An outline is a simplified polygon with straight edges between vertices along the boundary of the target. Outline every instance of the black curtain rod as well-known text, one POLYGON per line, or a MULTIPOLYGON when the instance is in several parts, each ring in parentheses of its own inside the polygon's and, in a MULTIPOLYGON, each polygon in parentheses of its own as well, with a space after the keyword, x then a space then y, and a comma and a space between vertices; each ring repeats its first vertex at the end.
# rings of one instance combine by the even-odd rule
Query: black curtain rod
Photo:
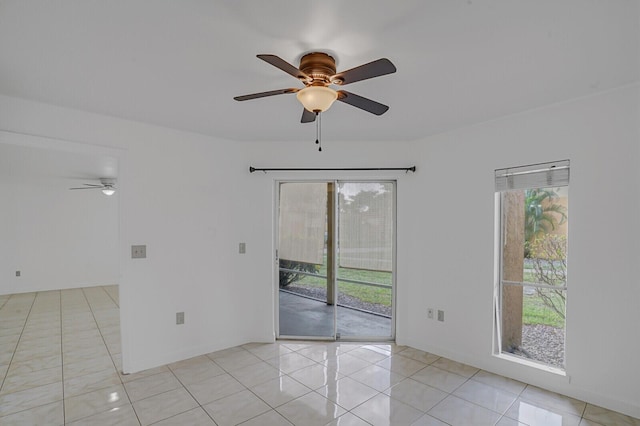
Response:
POLYGON ((257 171, 261 171, 265 173, 273 171, 395 171, 416 172, 416 166, 409 167, 393 168, 257 168, 250 166, 248 172, 253 173, 257 171))

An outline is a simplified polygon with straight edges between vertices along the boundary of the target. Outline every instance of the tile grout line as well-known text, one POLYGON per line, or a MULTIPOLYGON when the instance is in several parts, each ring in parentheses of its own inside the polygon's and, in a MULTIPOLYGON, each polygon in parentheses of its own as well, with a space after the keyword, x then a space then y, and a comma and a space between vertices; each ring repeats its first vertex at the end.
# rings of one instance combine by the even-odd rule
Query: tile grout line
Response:
POLYGON ((59 308, 60 326, 61 336, 60 334, 61 356, 61 370, 62 384, 61 382, 62 390, 62 402, 63 412, 62 410, 63 418, 63 425, 67 424, 66 423, 66 410, 65 403, 66 405, 65 397, 64 374, 64 347, 63 324, 62 291, 61 289, 59 292, 59 308))
MULTIPOLYGON (((523 382, 523 388, 517 393, 507 391, 492 384, 485 383, 478 380, 474 379, 482 369, 479 370, 469 377, 463 376, 459 374, 440 367, 433 366, 434 368, 442 370, 447 373, 459 376, 465 378, 464 382, 450 391, 451 392, 443 392, 447 395, 444 397, 453 396, 467 402, 472 405, 480 407, 492 412, 496 413, 500 416, 497 421, 501 421, 503 419, 511 419, 503 414, 470 401, 461 396, 455 395, 454 394, 458 389, 471 381, 474 381, 490 387, 495 390, 511 394, 517 397, 515 401, 507 408, 507 412, 528 388, 534 388, 534 386, 523 382)), ((30 315, 38 316, 41 314, 45 314, 49 311, 47 305, 49 304, 48 300, 51 299, 46 293, 36 293, 35 297, 31 300, 31 305, 28 312, 21 331, 18 338, 18 342, 16 345, 13 356, 15 357, 18 347, 19 342, 22 340, 22 337, 26 337, 26 333, 30 332, 26 329, 33 319, 30 315)), ((107 299, 100 299, 95 293, 88 290, 85 292, 83 288, 82 292, 85 302, 90 311, 97 326, 103 342, 108 351, 109 351, 102 329, 98 323, 96 313, 103 312, 99 309, 107 299), (89 301, 90 297, 96 303, 96 307, 89 301), (94 308, 96 309, 94 313, 94 308)), ((278 408, 272 407, 252 390, 247 386, 241 383, 242 385, 242 390, 249 390, 250 393, 260 400, 266 403, 266 405, 271 408, 263 413, 262 413, 247 420, 244 420, 243 423, 249 421, 272 411, 276 413, 287 421, 290 421, 285 417, 277 410, 285 404, 280 404, 278 408)), ((168 369, 183 389, 196 401, 198 408, 204 409, 203 405, 197 401, 183 383, 176 376, 172 369, 167 366, 168 369)), ((212 358, 205 354, 204 355, 216 365, 221 368, 221 370, 228 374, 232 377, 237 380, 236 374, 237 369, 233 368, 229 370, 223 368, 212 358)), ((322 361, 319 362, 299 352, 306 348, 298 348, 294 350, 291 349, 291 353, 295 353, 309 359, 315 363, 312 365, 323 365, 322 361)), ((281 377, 288 377, 304 386, 304 383, 298 382, 299 381, 290 375, 307 367, 302 367, 302 368, 294 370, 288 373, 285 373, 280 370, 281 377)), ((64 298, 63 297, 63 293, 59 291, 58 294, 58 302, 60 309, 59 316, 62 320, 63 314, 62 307, 64 298)), ((426 366, 409 376, 404 376, 402 381, 406 381, 408 379, 413 379, 411 377, 428 366, 433 365, 437 361, 433 361, 430 363, 424 363, 426 366)), ((584 415, 589 404, 583 401, 579 401, 584 404, 581 414, 574 415, 579 418, 584 420, 584 415)), ((260 363, 265 363, 271 367, 275 367, 267 361, 281 357, 283 355, 277 355, 265 360, 260 357, 260 363)), ((354 354, 354 357, 366 362, 371 365, 377 365, 376 361, 373 363, 354 354)), ((359 418, 351 411, 354 409, 368 401, 367 400, 350 410, 345 409, 345 413, 350 413, 359 418)), ((354 380, 352 376, 363 369, 361 369, 350 373, 350 375, 344 375, 344 377, 348 377, 354 380)), ((28 304, 28 298, 26 303, 20 301, 18 307, 22 308, 28 304)), ((63 410, 64 408, 64 364, 63 366, 63 410)), ((398 355, 405 358, 401 351, 397 353, 391 352, 391 356, 398 355)), ((375 388, 376 394, 373 398, 381 394, 386 395, 383 391, 379 391, 375 388)), ((123 385, 124 391, 127 394, 122 377, 119 377, 119 382, 123 385)), ((172 418, 191 410, 187 410, 179 413, 167 418, 167 419, 172 418)), ((255 356, 258 356, 252 352, 252 351, 246 348, 241 348, 255 356)), ((293 400, 300 398, 305 395, 308 395, 310 392, 305 393, 305 394, 292 399, 293 400)), ((395 399, 404 404, 412 406, 400 399, 395 399)), ((431 410, 424 411, 420 410, 424 414, 430 415, 429 413, 431 410)), ((115 366, 114 358, 109 352, 113 365, 115 366)), ((311 389, 311 393, 314 392, 322 396, 317 390, 311 389)), ((438 389, 433 386, 420 382, 421 383, 426 386, 438 389)), ((340 355, 347 354, 352 351, 344 351, 340 355)), ((15 362, 18 358, 12 358, 10 362, 15 362)), ((4 381, 8 375, 8 368, 3 381, 4 381)), ((211 415, 205 410, 205 412, 210 419, 211 415)), ((138 423, 140 420, 134 410, 138 423)), ((63 412, 64 419, 66 422, 66 413, 63 412)), ((103 288, 100 288, 105 292, 110 296, 108 292, 103 288)), ((340 404, 333 402, 338 406, 344 409, 340 404)), ((61 336, 62 344, 64 341, 64 336, 61 336)), ((4 308, 8 301, 7 299, 3 305, 4 308)), ((63 329, 63 322, 61 322, 61 326, 63 329)), ((93 413, 92 416, 100 413, 93 413)), ((388 389, 392 388, 394 385, 387 388, 388 389)), ((85 419, 89 418, 89 416, 83 418, 85 419)), ((107 315, 106 309, 110 308, 104 308, 107 315)), ((407 358, 412 359, 408 355, 407 358)), ((364 382, 363 385, 368 386, 364 382)), ((131 401, 129 398, 129 401, 132 405, 131 401)), ((216 400, 222 399, 221 397, 216 400)), ((115 300, 112 297, 111 300, 115 300)), ((504 375, 499 377, 505 377, 504 375)), ((195 406, 192 410, 196 408, 195 406)), ((108 318, 108 316, 104 318, 108 318)), ((258 386, 256 385, 252 387, 258 386)), ((131 420, 133 420, 132 416, 131 420)))
POLYGON ((111 295, 105 288, 105 286, 100 286, 100 287, 107 295, 113 302, 118 309, 120 309, 119 303, 117 302, 116 301, 111 295))
MULTIPOLYGON (((63 317, 61 321, 61 325, 62 331, 61 330, 63 345, 62 362, 62 366, 63 374, 64 375, 65 355, 64 354, 64 333, 65 335, 64 328, 64 316, 63 312, 61 312, 61 316, 63 317)), ((65 426, 67 424, 66 419, 66 410, 64 410, 63 413, 64 418, 64 422, 65 426)), ((66 408, 66 399, 63 398, 63 408, 66 408)), ((64 376, 63 376, 63 395, 64 397, 64 376)), ((62 293, 61 295, 61 307, 62 305, 62 293)), ((74 420, 75 421, 79 419, 74 420)), ((62 306, 61 309, 62 311, 62 306)))
MULTIPOLYGON (((499 421, 505 418, 512 420, 510 417, 506 416, 506 414, 517 401, 528 385, 523 383, 525 385, 521 391, 517 394, 509 392, 494 386, 481 382, 477 380, 473 380, 479 383, 484 384, 491 387, 492 388, 502 392, 506 392, 516 396, 516 397, 503 413, 499 413, 500 415, 499 421)), ((481 369, 479 369, 479 371, 475 373, 472 377, 469 378, 469 380, 473 379, 480 371, 485 371, 481 369)), ((472 401, 467 401, 470 402, 472 401)))
MULTIPOLYGON (((82 294, 88 306, 97 328, 104 345, 110 358, 121 385, 133 410, 133 404, 130 399, 128 393, 116 366, 110 351, 104 338, 101 327, 96 318, 94 313, 93 308, 85 292, 85 288, 81 288, 82 294)), ((140 420, 134 408, 134 413, 139 423, 141 424, 140 420)), ((94 415, 99 413, 95 413, 91 415, 83 418, 87 418, 94 415)), ((76 420, 81 420, 80 418, 76 420)))
MULTIPOLYGON (((478 372, 474 373, 471 377, 468 377, 466 381, 459 386, 452 390, 449 395, 460 399, 466 402, 489 411, 495 413, 499 415, 498 421, 505 417, 511 419, 506 416, 506 412, 516 403, 522 392, 526 389, 527 385, 517 394, 512 393, 496 387, 475 380, 473 381, 490 387, 498 391, 511 394, 517 396, 514 400, 507 408, 504 413, 501 413, 489 408, 483 406, 473 401, 470 401, 461 396, 453 394, 455 391, 459 389, 474 378, 483 369, 478 369, 478 372)), ((457 374, 447 370, 443 370, 453 374, 457 374)))
MULTIPOLYGON (((129 401, 129 403, 138 423, 141 425, 142 423, 136 411, 133 406, 133 402, 132 402, 123 380, 122 379, 120 372, 116 366, 110 351, 102 334, 102 331, 99 323, 96 320, 96 324, 106 347, 113 365, 122 387, 129 401)), ((119 314, 120 307, 106 290, 101 285, 101 289, 109 296, 116 306, 119 314)), ((95 316, 93 313, 93 309, 85 294, 85 300, 86 298, 95 321, 95 316)), ((118 326, 120 329, 120 323, 118 320, 118 326)))
MULTIPOLYGON (((242 385, 243 387, 257 398, 266 404, 271 409, 268 411, 274 411, 288 422, 290 421, 276 409, 294 400, 315 392, 315 390, 308 387, 294 378, 290 376, 290 373, 301 370, 308 367, 304 367, 287 373, 272 365, 266 360, 260 358, 260 361, 277 369, 282 375, 276 379, 285 376, 298 383, 310 390, 310 391, 287 402, 277 407, 273 407, 266 401, 249 388, 242 383, 229 371, 224 370, 242 385)), ((316 364, 321 364, 316 361, 299 353, 298 351, 293 351, 290 353, 296 353, 299 355, 311 360, 316 364)), ((268 412, 266 411, 242 422, 245 423, 268 412)), ((254 356, 258 357, 248 349, 242 348, 254 356)), ((254 386, 258 386, 274 379, 271 379, 254 386)), ((278 355, 268 359, 278 358, 283 355, 278 355)))
POLYGON ((516 399, 510 405, 502 416, 502 418, 506 418, 512 420, 514 420, 518 421, 515 419, 511 419, 510 417, 506 416, 506 413, 519 401, 517 400, 521 398, 521 396, 524 392, 529 386, 529 384, 524 383, 525 386, 524 387, 517 395, 516 399))
MULTIPOLYGON (((472 401, 469 401, 453 393, 470 381, 481 369, 477 369, 479 370, 471 376, 467 377, 451 371, 432 365, 443 357, 441 357, 429 363, 423 362, 404 356, 403 357, 411 359, 415 361, 421 362, 426 365, 412 374, 404 377, 401 381, 384 390, 390 389, 407 380, 412 380, 425 386, 442 392, 446 394, 446 396, 427 411, 424 411, 410 405, 405 402, 395 398, 391 395, 384 394, 384 391, 378 391, 378 394, 383 394, 396 401, 418 410, 425 414, 435 418, 444 423, 447 423, 438 417, 432 416, 429 412, 439 404, 450 396, 453 397, 458 398, 468 403, 496 414, 499 416, 498 421, 503 417, 503 414, 482 406, 472 401), (453 389, 449 392, 431 385, 424 383, 413 378, 414 375, 430 366, 447 374, 451 374, 466 379, 461 384, 453 389)), ((393 357, 395 355, 402 355, 402 350, 396 354, 392 354, 389 358, 393 357)), ((354 409, 369 401, 367 400, 352 409, 354 409)), ((492 386, 486 385, 495 389, 500 390, 492 386)), ((377 363, 372 364, 377 366, 377 363)))
MULTIPOLYGON (((174 372, 172 368, 167 364, 166 366, 173 376, 194 401, 198 404, 198 407, 202 409, 209 418, 216 424, 217 424, 206 409, 202 405, 181 380, 177 376, 174 372)), ((207 358, 213 362, 217 366, 226 372, 224 369, 207 356, 207 358)), ((167 391, 156 395, 158 395, 175 390, 174 389, 167 391)), ((183 412, 170 417, 171 418, 184 413, 183 412)), ((154 395, 147 397, 149 398, 153 397, 154 395)), ((141 401, 148 398, 144 398, 139 401, 141 401)), ((191 410, 186 410, 189 411, 191 410)), ((167 419, 162 419, 165 420, 167 419)))
MULTIPOLYGON (((9 374, 13 360, 14 360, 17 349, 27 324, 29 315, 30 315, 34 305, 38 293, 36 292, 30 305, 29 310, 24 320, 23 326, 21 331, 13 353, 8 365, 7 371, 4 376, 0 385, 0 391, 1 391, 5 381, 9 374)), ((14 296, 12 295, 10 298, 14 296)))
POLYGON ((12 295, 10 294, 11 295, 7 295, 9 296, 5 298, 4 302, 0 307, 0 312, 4 307, 8 302, 10 298, 11 300, 12 295))
MULTIPOLYGON (((278 408, 290 402, 303 397, 312 393, 316 394, 323 398, 325 398, 337 406, 345 410, 345 413, 342 415, 349 413, 360 419, 366 423, 369 423, 351 411, 353 410, 361 405, 383 393, 383 392, 374 389, 367 385, 358 381, 357 382, 373 390, 377 393, 370 398, 357 405, 351 409, 344 407, 337 402, 331 400, 318 392, 318 389, 324 388, 327 385, 324 385, 316 389, 311 389, 311 392, 305 393, 305 394, 293 399, 285 404, 281 404, 278 408)), ((283 375, 288 377, 306 387, 310 389, 309 387, 300 382, 290 375, 307 367, 302 367, 302 368, 294 370, 288 373, 279 370, 283 375)), ((303 350, 307 348, 303 348, 301 349, 295 350, 291 353, 296 353, 301 356, 310 359, 318 365, 324 366, 324 362, 329 358, 323 359, 322 363, 311 358, 299 353, 302 349, 303 350)), ((350 374, 354 374, 376 364, 369 361, 361 358, 354 355, 354 357, 358 359, 366 362, 370 364, 370 365, 357 370, 350 374)), ((344 377, 337 379, 336 382, 345 378, 349 378, 355 381, 357 381, 349 376, 351 375, 343 374, 344 377)), ((271 408, 283 417, 288 421, 290 421, 280 413, 276 408, 271 408)), ((343 353, 336 355, 336 358, 347 353, 352 351, 347 351, 343 353)))

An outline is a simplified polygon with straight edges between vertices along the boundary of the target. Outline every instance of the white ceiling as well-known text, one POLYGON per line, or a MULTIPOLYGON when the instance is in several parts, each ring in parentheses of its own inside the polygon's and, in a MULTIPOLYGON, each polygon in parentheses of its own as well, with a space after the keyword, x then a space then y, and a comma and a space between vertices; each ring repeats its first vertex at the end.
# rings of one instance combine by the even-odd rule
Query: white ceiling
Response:
POLYGON ((349 85, 345 89, 391 106, 389 111, 379 118, 338 101, 323 117, 324 140, 410 140, 639 81, 639 0, 493 0, 317 1, 121 0, 99 1, 73 0, 0 0, 0 94, 4 94, 233 140, 268 141, 314 139, 315 126, 299 124, 302 108, 292 94, 236 103, 232 96, 301 85, 293 77, 254 57, 260 53, 272 53, 296 65, 302 53, 319 50, 335 54, 340 71, 383 57, 387 57, 398 67, 398 73, 349 85))
MULTIPOLYGON (((313 124, 299 124, 302 107, 291 94, 244 102, 233 101, 235 95, 300 86, 294 78, 256 58, 256 54, 273 53, 295 65, 304 52, 321 51, 334 53, 341 71, 386 56, 397 66, 398 73, 345 86, 347 90, 391 106, 380 118, 339 102, 323 115, 324 140, 355 141, 395 141, 414 140, 500 117, 638 82, 640 74, 640 0, 116 0, 0 0, 0 94, 238 141, 311 141, 316 137, 313 124)), ((117 159, 106 156, 55 151, 0 143, 0 183, 55 185, 60 191, 105 177, 117 177, 117 159)), ((75 191, 74 195, 87 196, 92 191, 75 191)))

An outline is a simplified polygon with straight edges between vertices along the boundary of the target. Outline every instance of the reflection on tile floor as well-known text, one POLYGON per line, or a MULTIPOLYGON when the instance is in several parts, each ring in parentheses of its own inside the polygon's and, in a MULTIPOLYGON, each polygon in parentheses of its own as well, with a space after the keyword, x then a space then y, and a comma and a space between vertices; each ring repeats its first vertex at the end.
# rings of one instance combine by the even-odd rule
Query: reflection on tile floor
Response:
POLYGON ((595 426, 640 425, 640 420, 499 376, 412 348, 382 343, 357 343, 282 341, 269 344, 253 343, 208 354, 131 375, 121 375, 118 286, 100 287, 0 296, 0 424, 5 425, 300 425, 406 425, 595 426))

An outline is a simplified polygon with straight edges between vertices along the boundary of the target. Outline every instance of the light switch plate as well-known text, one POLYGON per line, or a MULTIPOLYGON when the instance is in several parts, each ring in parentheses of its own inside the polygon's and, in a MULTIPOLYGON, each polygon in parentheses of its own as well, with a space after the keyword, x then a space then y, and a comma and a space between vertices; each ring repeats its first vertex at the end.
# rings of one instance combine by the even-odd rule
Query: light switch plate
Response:
POLYGON ((140 258, 146 258, 146 245, 132 245, 131 248, 131 256, 133 259, 140 258))
POLYGON ((176 324, 179 325, 184 324, 184 312, 177 312, 176 315, 176 324))
POLYGON ((15 274, 17 276, 15 277, 20 277, 21 275, 21 271, 19 270, 17 270, 15 274))
POLYGON ((438 310, 437 313, 437 317, 438 321, 444 322, 444 311, 442 310, 438 310))
POLYGON ((239 244, 239 253, 241 254, 245 254, 246 252, 246 243, 242 242, 240 243, 239 244))

